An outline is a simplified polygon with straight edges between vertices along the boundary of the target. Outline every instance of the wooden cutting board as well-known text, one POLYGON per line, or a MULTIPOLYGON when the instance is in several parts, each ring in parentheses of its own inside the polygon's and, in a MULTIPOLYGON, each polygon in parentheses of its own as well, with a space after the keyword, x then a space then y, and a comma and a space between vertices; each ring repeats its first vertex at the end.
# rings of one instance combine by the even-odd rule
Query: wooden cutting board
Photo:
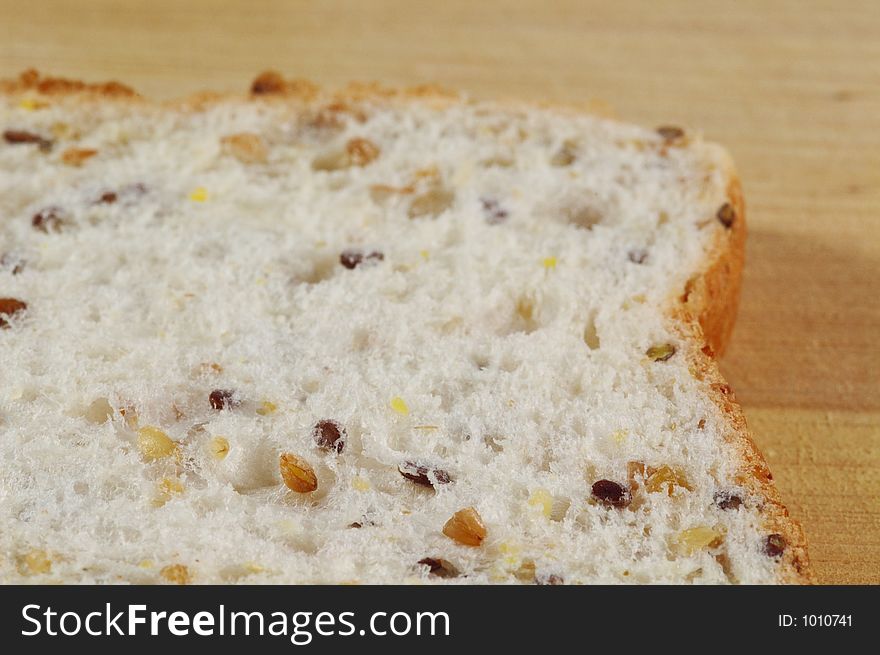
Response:
POLYGON ((10 76, 27 67, 92 80, 119 78, 150 96, 165 98, 204 89, 243 90, 254 74, 268 66, 334 86, 352 79, 375 79, 391 84, 440 83, 475 95, 575 102, 604 98, 622 118, 650 124, 671 123, 702 128, 708 138, 727 144, 738 163, 746 194, 750 232, 740 320, 723 367, 737 394, 791 511, 805 526, 819 579, 826 583, 880 583, 880 14, 876 1, 619 2, 373 1, 328 2, 145 0, 0 1, 0 76, 10 76))

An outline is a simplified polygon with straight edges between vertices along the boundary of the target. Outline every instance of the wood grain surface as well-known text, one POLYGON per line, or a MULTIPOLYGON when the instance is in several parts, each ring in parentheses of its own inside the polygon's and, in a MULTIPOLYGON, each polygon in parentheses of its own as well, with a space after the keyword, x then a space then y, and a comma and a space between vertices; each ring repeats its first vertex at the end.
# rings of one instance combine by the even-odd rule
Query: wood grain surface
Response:
POLYGON ((738 164, 745 190, 750 227, 740 319, 723 365, 794 516, 804 524, 818 578, 825 583, 880 583, 880 87, 880 2, 868 1, 606 2, 389 1, 309 2, 254 0, 67 0, 0 0, 0 76, 12 76, 27 67, 93 81, 116 77, 152 97, 165 98, 204 89, 243 90, 256 72, 269 67, 334 86, 352 79, 374 79, 391 84, 435 82, 483 97, 495 96, 558 101, 606 100, 621 118, 650 124, 671 123, 701 128, 709 138, 727 144, 738 164))

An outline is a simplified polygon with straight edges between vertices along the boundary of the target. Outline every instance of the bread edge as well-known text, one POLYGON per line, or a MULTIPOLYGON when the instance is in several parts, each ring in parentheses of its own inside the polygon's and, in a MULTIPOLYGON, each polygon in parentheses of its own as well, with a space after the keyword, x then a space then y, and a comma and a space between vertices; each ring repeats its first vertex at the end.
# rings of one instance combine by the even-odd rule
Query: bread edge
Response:
MULTIPOLYGON (((692 374, 703 383, 710 398, 726 418, 732 430, 726 438, 737 447, 740 455, 738 482, 761 500, 767 534, 781 534, 788 545, 781 557, 780 583, 816 584, 815 574, 809 561, 805 534, 801 525, 791 517, 781 499, 766 461, 755 443, 741 407, 720 371, 716 360, 725 350, 729 342, 737 315, 745 256, 746 226, 744 202, 740 180, 729 155, 724 152, 728 202, 733 206, 736 218, 730 229, 717 232, 715 243, 701 266, 689 279, 682 294, 670 300, 667 313, 672 328, 692 345, 686 351, 692 374)), ((42 75, 34 69, 28 69, 12 80, 0 80, 0 94, 9 95, 33 93, 49 96, 77 96, 85 100, 149 103, 129 86, 116 82, 92 83, 42 75)), ((378 98, 405 102, 417 99, 442 105, 462 102, 461 94, 432 85, 393 89, 374 83, 352 83, 328 96, 344 103, 378 98)), ((309 80, 286 80, 277 71, 266 71, 256 77, 250 87, 250 99, 307 103, 327 94, 309 80)), ((152 103, 179 109, 198 109, 219 102, 243 100, 241 94, 205 92, 164 103, 152 103)), ((603 104, 566 105, 542 102, 536 105, 565 111, 594 113, 606 119, 615 120, 603 104)))
POLYGON ((705 385, 710 398, 726 418, 732 430, 725 438, 738 449, 741 458, 736 482, 763 501, 761 510, 765 518, 764 526, 768 534, 781 534, 787 545, 781 557, 781 584, 816 584, 817 580, 809 559, 805 533, 800 523, 792 518, 782 501, 765 458, 757 447, 741 406, 736 400, 734 392, 720 372, 716 359, 727 348, 738 310, 747 230, 744 199, 740 180, 729 155, 724 151, 727 200, 734 209, 735 220, 729 229, 719 230, 713 247, 704 261, 702 269, 688 281, 684 293, 673 304, 669 314, 684 336, 694 345, 687 354, 692 374, 705 385))

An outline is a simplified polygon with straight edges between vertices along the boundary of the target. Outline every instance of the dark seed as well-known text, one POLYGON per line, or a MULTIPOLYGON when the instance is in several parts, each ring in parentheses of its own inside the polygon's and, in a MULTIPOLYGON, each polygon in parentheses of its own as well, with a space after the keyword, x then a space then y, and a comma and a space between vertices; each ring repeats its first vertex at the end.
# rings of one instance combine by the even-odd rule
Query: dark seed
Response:
POLYGON ((5 141, 10 144, 19 144, 38 143, 44 139, 40 136, 33 133, 21 130, 5 130, 3 136, 5 141))
POLYGON ((406 478, 422 486, 429 486, 442 485, 450 483, 451 479, 449 475, 445 470, 439 469, 432 469, 428 467, 419 465, 409 461, 407 461, 398 466, 399 472, 406 478))
POLYGON ((347 250, 340 253, 340 262, 346 269, 353 269, 363 261, 363 255, 359 251, 347 250))
POLYGON ((378 524, 370 518, 368 514, 364 514, 359 521, 356 521, 348 525, 349 528, 356 529, 360 529, 364 527, 372 527, 378 524))
POLYGON ((384 254, 378 251, 372 251, 366 254, 358 250, 349 249, 344 251, 340 255, 340 263, 346 268, 352 270, 362 263, 367 262, 376 262, 384 260, 384 254))
POLYGON ((111 190, 105 191, 95 202, 95 204, 113 204, 120 200, 135 200, 149 192, 147 186, 142 183, 138 182, 125 185, 115 191, 111 190))
POLYGON ((285 85, 283 78, 278 72, 272 71, 268 71, 259 75, 253 82, 251 86, 251 93, 255 95, 262 95, 283 92, 285 85))
POLYGON ((24 311, 27 309, 27 303, 24 302, 15 298, 0 298, 0 328, 9 328, 9 323, 6 317, 11 318, 24 311))
POLYGON ((209 401, 212 407, 217 410, 229 409, 240 405, 240 401, 235 398, 235 394, 233 390, 214 389, 209 395, 209 401))
POLYGON ((656 128, 656 132, 667 141, 673 141, 681 138, 686 134, 682 128, 675 126, 661 126, 656 128))
POLYGON ((715 505, 724 510, 737 510, 742 504, 742 499, 738 496, 729 492, 720 491, 715 493, 714 498, 715 505))
POLYGON ((35 144, 39 146, 40 150, 45 152, 50 150, 53 144, 52 140, 47 139, 38 134, 22 130, 6 130, 3 134, 4 140, 10 144, 35 144))
POLYGON ((716 390, 720 393, 725 396, 733 396, 733 391, 731 387, 727 384, 721 383, 714 383, 710 386, 716 390))
POLYGON ((782 555, 787 545, 785 540, 782 535, 774 533, 775 534, 768 535, 765 541, 764 547, 764 551, 768 556, 776 558, 782 555))
POLYGON ((637 264, 642 264, 647 260, 648 254, 646 250, 642 249, 635 249, 628 252, 628 258, 630 262, 637 264))
POLYGON ((564 585, 564 578, 561 576, 555 574, 551 574, 546 576, 536 577, 536 585, 564 585))
POLYGON ((723 204, 718 210, 716 214, 717 219, 721 222, 724 227, 729 229, 733 226, 736 216, 733 206, 729 202, 723 204))
POLYGON ((480 202, 481 202, 484 213, 486 217, 486 222, 491 225, 497 225, 502 223, 508 218, 508 211, 502 208, 497 200, 490 198, 481 198, 480 202))
POLYGON ((336 422, 331 420, 321 420, 313 427, 313 437, 316 443, 321 447, 327 450, 334 450, 338 453, 342 452, 344 448, 346 434, 345 429, 336 422))
POLYGON ((631 503, 631 495, 628 489, 624 486, 612 481, 603 479, 596 482, 592 485, 592 496, 597 500, 610 507, 621 508, 625 507, 631 503))
POLYGON ((445 560, 438 558, 432 558, 428 557, 418 561, 418 564, 429 568, 429 574, 441 578, 449 578, 458 576, 459 572, 452 564, 445 560))
POLYGON ((419 560, 418 564, 423 565, 428 567, 432 573, 442 567, 441 563, 439 559, 431 558, 424 558, 419 560))
POLYGON ((46 207, 35 214, 32 218, 32 226, 39 231, 46 233, 53 232, 61 232, 68 221, 67 217, 60 207, 46 207))

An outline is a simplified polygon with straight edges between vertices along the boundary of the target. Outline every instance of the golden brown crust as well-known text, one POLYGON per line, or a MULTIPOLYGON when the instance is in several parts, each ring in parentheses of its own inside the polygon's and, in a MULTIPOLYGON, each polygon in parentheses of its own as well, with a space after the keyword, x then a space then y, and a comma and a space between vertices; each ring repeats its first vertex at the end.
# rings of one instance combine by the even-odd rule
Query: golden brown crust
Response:
POLYGON ((679 306, 672 311, 673 318, 681 325, 682 332, 695 346, 690 349, 689 361, 692 374, 706 385, 709 396, 724 415, 730 428, 727 439, 741 453, 737 483, 761 500, 766 535, 782 535, 785 546, 781 556, 781 581, 789 583, 813 584, 816 580, 808 558, 805 534, 800 524, 791 518, 787 509, 782 503, 766 461, 754 442, 741 407, 737 402, 733 391, 721 375, 715 359, 725 348, 730 337, 738 308, 746 232, 745 209, 739 180, 731 165, 728 171, 727 199, 733 210, 733 221, 728 228, 719 223, 716 240, 702 271, 689 280, 679 306))
POLYGON ((728 201, 732 208, 734 218, 730 227, 716 231, 716 240, 706 268, 688 281, 681 299, 686 313, 701 325, 703 337, 716 357, 720 357, 725 351, 730 339, 738 311, 746 235, 745 208, 739 179, 731 169, 727 191, 728 201))
POLYGON ((787 583, 815 583, 815 577, 809 562, 805 535, 800 524, 791 518, 787 509, 782 503, 766 461, 753 441, 741 407, 737 402, 733 391, 720 374, 715 360, 701 349, 694 347, 689 357, 692 371, 706 386, 709 396, 724 415, 731 430, 725 437, 740 452, 740 463, 737 481, 740 486, 761 500, 761 510, 764 516, 764 527, 767 536, 774 534, 782 535, 785 545, 781 558, 781 580, 787 583))
POLYGON ((393 100, 391 99, 460 100, 459 94, 434 85, 421 85, 405 88, 396 88, 386 87, 376 82, 351 82, 345 87, 328 95, 318 86, 307 80, 300 79, 286 80, 278 71, 270 70, 257 75, 250 87, 251 98, 271 100, 275 99, 294 100, 309 102, 323 96, 327 101, 350 102, 374 99, 393 100))
POLYGON ((286 80, 276 71, 270 70, 262 73, 255 78, 251 85, 250 90, 251 95, 255 97, 295 97, 305 100, 315 99, 319 92, 319 88, 313 83, 306 80, 286 80))
POLYGON ((140 97, 134 90, 127 86, 114 81, 96 84, 62 78, 43 76, 37 71, 33 69, 28 69, 20 74, 17 79, 0 81, 0 91, 7 94, 17 94, 30 91, 44 95, 57 96, 74 94, 99 96, 105 98, 136 98, 140 97))
MULTIPOLYGON (((731 335, 738 307, 746 231, 744 204, 739 182, 731 164, 728 171, 728 201, 732 206, 735 219, 728 229, 720 229, 703 269, 691 278, 670 312, 676 327, 693 346, 688 353, 692 374, 706 385, 707 393, 726 418, 731 431, 726 437, 740 452, 739 483, 762 501, 766 534, 780 534, 786 543, 781 558, 781 581, 793 583, 814 583, 815 577, 808 560, 805 537, 801 526, 789 516, 788 511, 781 502, 765 460, 753 441, 740 406, 719 370, 714 358, 724 351, 731 335)), ((250 86, 251 100, 311 103, 317 100, 344 105, 372 99, 404 101, 414 99, 442 104, 462 101, 459 95, 434 86, 425 85, 408 89, 389 89, 375 83, 353 83, 338 92, 325 93, 313 83, 303 80, 285 80, 278 72, 268 71, 259 75, 250 86)), ((49 96, 76 96, 83 99, 110 100, 140 100, 140 96, 131 88, 116 82, 93 84, 59 78, 45 77, 33 70, 27 70, 14 80, 0 82, 0 93, 15 95, 31 92, 49 96)), ((179 108, 200 109, 212 104, 241 97, 204 92, 172 104, 179 108)), ((607 109, 596 113, 607 115, 607 109)))

